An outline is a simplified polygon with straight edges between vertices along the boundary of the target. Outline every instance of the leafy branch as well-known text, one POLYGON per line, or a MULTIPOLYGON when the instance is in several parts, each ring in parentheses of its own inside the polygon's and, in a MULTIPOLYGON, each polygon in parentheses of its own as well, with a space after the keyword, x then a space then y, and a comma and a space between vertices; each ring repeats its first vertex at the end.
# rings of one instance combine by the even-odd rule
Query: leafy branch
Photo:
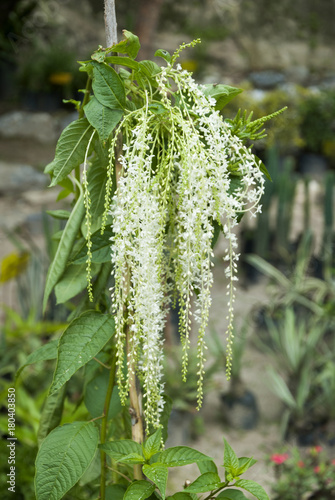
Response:
POLYGON ((246 140, 256 141, 264 138, 267 136, 266 132, 264 128, 262 128, 266 122, 278 116, 285 111, 288 107, 285 107, 269 115, 260 118, 256 120, 252 121, 253 112, 252 110, 247 117, 247 113, 246 109, 241 116, 241 110, 239 109, 234 119, 225 119, 231 126, 231 130, 233 134, 237 136, 241 139, 245 141, 246 140))

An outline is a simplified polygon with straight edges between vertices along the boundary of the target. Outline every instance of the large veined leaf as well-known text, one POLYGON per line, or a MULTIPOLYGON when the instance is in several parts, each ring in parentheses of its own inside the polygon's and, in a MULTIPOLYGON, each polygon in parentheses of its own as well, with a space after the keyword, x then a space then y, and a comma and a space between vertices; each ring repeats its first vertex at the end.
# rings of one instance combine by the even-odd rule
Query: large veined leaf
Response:
MULTIPOLYGON (((57 304, 64 303, 74 297, 86 288, 87 284, 86 267, 86 263, 81 265, 71 265, 67 267, 63 274, 61 278, 58 282, 55 287, 55 292, 57 304)), ((99 264, 92 264, 91 269, 92 277, 99 271, 99 264)))
POLYGON ((224 485, 221 480, 217 473, 211 472, 206 472, 200 476, 188 486, 185 490, 186 492, 195 493, 202 493, 214 490, 224 485))
POLYGON ((257 483, 251 480, 246 480, 240 479, 234 484, 234 486, 241 488, 247 491, 253 495, 259 500, 269 500, 269 498, 262 486, 261 486, 257 483))
POLYGON ((165 500, 165 495, 168 477, 168 468, 165 464, 156 463, 151 465, 144 465, 142 469, 145 476, 155 484, 159 490, 162 496, 162 499, 165 500))
POLYGON ((161 450, 162 433, 162 429, 158 428, 152 435, 147 438, 143 446, 143 452, 146 459, 149 460, 150 458, 161 450))
POLYGON ((179 446, 175 447, 169 448, 162 452, 157 456, 157 462, 162 463, 170 467, 181 466, 205 460, 211 460, 211 458, 196 450, 192 448, 184 446, 179 446))
POLYGON ((201 474, 203 474, 207 472, 212 472, 217 473, 218 471, 216 464, 211 460, 207 461, 202 461, 197 463, 198 468, 201 474))
POLYGON ((234 475, 237 470, 239 467, 239 461, 234 451, 225 439, 224 440, 224 467, 230 472, 234 475))
POLYGON ((209 84, 204 87, 203 93, 208 97, 213 97, 216 101, 215 109, 220 110, 237 95, 244 90, 226 85, 220 84, 209 84))
POLYGON ((36 460, 36 474, 35 478, 36 500, 58 500, 62 498, 66 492, 76 484, 89 466, 94 457, 98 445, 99 437, 98 429, 94 422, 73 422, 75 423, 66 424, 53 430, 43 441, 38 453, 36 460))
POLYGON ((86 116, 88 120, 92 127, 96 129, 103 144, 105 145, 107 141, 114 129, 121 120, 123 115, 123 111, 119 109, 111 109, 105 106, 99 102, 97 98, 93 96, 86 106, 84 108, 86 116))
POLYGON ((50 293, 61 277, 64 272, 76 238, 82 221, 84 216, 85 211, 83 195, 83 191, 80 185, 78 185, 80 190, 80 195, 73 209, 63 232, 54 258, 49 268, 46 280, 46 282, 43 303, 43 310, 45 310, 50 293))
POLYGON ((39 445, 50 432, 59 425, 61 421, 65 397, 66 395, 66 384, 60 390, 47 397, 44 403, 42 410, 37 437, 39 445))
POLYGON ((93 131, 92 127, 86 118, 81 118, 69 124, 62 133, 58 141, 54 160, 46 167, 45 172, 48 173, 52 173, 52 179, 51 186, 54 186, 66 177, 70 172, 81 164, 84 160, 87 147, 93 131))
POLYGON ((83 366, 99 352, 114 334, 114 317, 108 314, 103 314, 96 311, 88 311, 72 321, 59 340, 58 351, 58 359, 53 381, 50 390, 50 394, 60 389, 65 382, 80 368, 83 366))
POLYGON ((16 379, 25 367, 29 365, 33 364, 37 362, 51 360, 57 358, 57 351, 58 339, 56 340, 52 340, 40 347, 35 351, 28 356, 25 362, 19 369, 16 374, 16 379))
POLYGON ((112 109, 123 110, 126 105, 126 98, 125 89, 122 80, 113 68, 103 63, 98 63, 94 61, 91 64, 93 68, 92 77, 93 75, 93 82, 92 87, 96 98, 102 105, 112 109))
POLYGON ((155 489, 154 485, 148 481, 141 480, 139 481, 135 481, 129 485, 124 496, 124 500, 144 500, 151 496, 155 489))

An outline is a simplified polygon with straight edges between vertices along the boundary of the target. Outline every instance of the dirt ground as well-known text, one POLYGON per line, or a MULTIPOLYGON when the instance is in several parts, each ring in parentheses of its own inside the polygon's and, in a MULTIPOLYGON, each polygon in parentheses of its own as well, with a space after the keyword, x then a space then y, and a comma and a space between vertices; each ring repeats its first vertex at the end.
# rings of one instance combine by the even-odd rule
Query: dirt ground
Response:
MULTIPOLYGON (((200 414, 204 423, 204 433, 194 442, 182 443, 193 446, 212 457, 219 467, 223 462, 223 438, 224 436, 239 456, 253 456, 259 462, 246 474, 246 478, 257 480, 269 493, 271 476, 264 462, 265 453, 272 453, 281 442, 278 428, 281 406, 267 385, 265 373, 267 361, 260 352, 252 348, 247 348, 241 377, 256 397, 260 416, 257 427, 251 430, 233 429, 224 423, 223 409, 220 400, 220 393, 228 391, 228 383, 225 378, 224 369, 215 378, 217 389, 208 394, 200 414)), ((56 208, 56 189, 25 189, 23 185, 18 191, 2 192, 0 198, 0 212, 1 216, 0 233, 0 259, 16 249, 8 237, 8 233, 18 227, 28 230, 38 244, 42 244, 43 238, 38 227, 34 225, 34 216, 42 210, 56 208), (27 217, 30 221, 27 226, 27 217)), ((8 162, 23 162, 39 169, 53 159, 54 145, 43 145, 19 141, 0 141, 0 160, 8 162)), ((226 303, 225 287, 226 281, 219 243, 214 271, 213 301, 209 328, 214 328, 222 337, 225 331, 226 303)), ((243 318, 251 318, 254 305, 264 303, 268 298, 264 281, 258 284, 246 287, 241 283, 238 287, 235 308, 237 321, 243 318)), ((186 480, 195 479, 198 468, 191 466, 174 469, 170 476, 171 492, 181 489, 186 480)), ((15 287, 13 282, 0 286, 0 302, 15 307, 15 287)), ((0 322, 4 320, 3 312, 0 308, 0 322)))

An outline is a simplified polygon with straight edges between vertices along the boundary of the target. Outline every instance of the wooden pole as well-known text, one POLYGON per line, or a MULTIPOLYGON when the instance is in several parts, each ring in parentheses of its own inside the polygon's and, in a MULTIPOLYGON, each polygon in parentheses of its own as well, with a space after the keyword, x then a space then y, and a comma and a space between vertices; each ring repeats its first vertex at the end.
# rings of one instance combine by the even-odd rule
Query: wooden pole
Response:
MULTIPOLYGON (((141 400, 141 393, 138 384, 137 378, 135 374, 132 374, 130 384, 130 406, 129 411, 131 416, 132 428, 132 436, 133 440, 141 444, 144 438, 144 431, 141 400)), ((115 8, 115 0, 105 0, 104 4, 105 10, 105 22, 106 42, 108 48, 117 43, 117 26, 115 8)), ((134 468, 134 479, 142 479, 142 473, 141 466, 135 465, 134 468)), ((116 165, 116 178, 118 179, 120 169, 120 165, 116 165)), ((127 349, 128 351, 129 339, 129 328, 127 334, 127 349)), ((117 148, 122 150, 122 145, 117 144, 117 148)), ((133 366, 129 369, 133 370, 133 366)))
POLYGON ((104 0, 104 10, 105 24, 106 42, 106 46, 109 47, 117 43, 117 25, 115 7, 115 0, 104 0))

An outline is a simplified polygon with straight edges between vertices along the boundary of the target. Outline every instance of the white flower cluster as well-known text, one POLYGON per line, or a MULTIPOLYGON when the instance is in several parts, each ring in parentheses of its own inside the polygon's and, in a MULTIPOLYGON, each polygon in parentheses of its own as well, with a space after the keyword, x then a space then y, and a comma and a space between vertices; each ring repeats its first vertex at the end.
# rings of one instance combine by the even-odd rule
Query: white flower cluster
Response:
MULTIPOLYGON (((119 159, 122 169, 112 206, 113 224, 112 256, 115 284, 113 291, 113 302, 116 324, 119 388, 124 401, 129 387, 129 378, 136 369, 143 382, 146 403, 145 414, 148 423, 158 427, 162 403, 163 382, 162 361, 163 333, 168 307, 173 293, 177 294, 180 305, 179 331, 184 348, 183 378, 187 371, 187 351, 191 326, 191 301, 194 302, 194 318, 199 327, 198 344, 198 405, 201 406, 205 356, 204 336, 211 302, 210 289, 213 281, 211 257, 215 223, 220 224, 229 243, 227 252, 228 300, 228 371, 230 371, 234 291, 237 270, 236 237, 233 231, 240 213, 246 210, 258 210, 264 182, 257 160, 238 138, 232 135, 228 126, 215 109, 215 100, 206 97, 202 88, 195 83, 189 73, 167 66, 157 77, 161 101, 166 108, 166 113, 153 113, 148 105, 127 115, 122 123, 123 151, 119 159), (174 95, 178 105, 173 105, 170 98, 170 80, 178 87, 174 95), (128 379, 124 377, 125 345, 127 350, 128 379)), ((116 140, 111 145, 112 160, 116 140)))

